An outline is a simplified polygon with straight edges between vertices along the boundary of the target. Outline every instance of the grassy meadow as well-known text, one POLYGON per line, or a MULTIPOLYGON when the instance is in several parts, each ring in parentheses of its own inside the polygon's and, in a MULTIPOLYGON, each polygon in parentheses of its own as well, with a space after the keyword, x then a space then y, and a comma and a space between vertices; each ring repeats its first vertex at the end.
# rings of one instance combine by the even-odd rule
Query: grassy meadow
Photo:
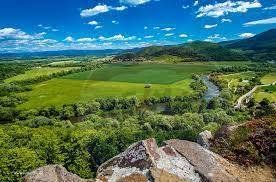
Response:
POLYGON ((273 85, 264 87, 258 89, 254 95, 254 98, 257 100, 255 101, 260 101, 264 99, 265 98, 266 98, 271 102, 276 102, 276 85, 273 85))
POLYGON ((107 65, 103 68, 93 71, 89 71, 71 74, 63 77, 57 78, 34 85, 32 91, 23 93, 21 94, 25 96, 30 100, 19 106, 21 108, 34 108, 53 105, 59 105, 84 101, 97 98, 116 97, 125 97, 136 96, 139 98, 146 98, 152 96, 158 97, 170 95, 172 96, 183 95, 188 95, 192 93, 192 91, 189 85, 191 81, 191 77, 193 73, 199 74, 208 72, 214 68, 214 66, 200 63, 196 64, 191 64, 171 65, 163 64, 141 64, 133 65, 121 64, 107 65), (151 88, 145 88, 145 84, 151 84, 151 88))
POLYGON ((31 70, 27 71, 23 74, 18 75, 7 79, 4 81, 8 83, 12 82, 26 80, 36 78, 42 76, 46 76, 51 75, 55 73, 58 73, 64 71, 68 71, 76 68, 71 67, 59 68, 58 68, 44 67, 40 67, 42 68, 35 68, 31 70))
MULTIPOLYGON (((118 97, 125 97, 136 96, 140 98, 168 96, 188 95, 193 93, 190 87, 191 79, 192 74, 206 74, 212 70, 223 65, 236 64, 244 64, 241 62, 213 62, 209 63, 203 62, 192 62, 194 63, 171 64, 118 64, 106 65, 102 68, 98 70, 75 73, 33 85, 33 91, 22 93, 20 94, 27 97, 28 101, 19 106, 19 108, 26 109, 36 108, 45 106, 56 105, 60 105, 85 101, 97 98, 118 97), (144 87, 148 84, 152 85, 149 89, 144 87)), ((41 75, 44 69, 51 69, 49 68, 42 68, 34 72, 40 72, 41 75)), ((21 78, 31 74, 27 71, 25 75, 20 75, 21 78)), ((52 68, 59 70, 63 68, 52 68)), ((16 78, 14 77, 9 80, 13 80, 16 78)))

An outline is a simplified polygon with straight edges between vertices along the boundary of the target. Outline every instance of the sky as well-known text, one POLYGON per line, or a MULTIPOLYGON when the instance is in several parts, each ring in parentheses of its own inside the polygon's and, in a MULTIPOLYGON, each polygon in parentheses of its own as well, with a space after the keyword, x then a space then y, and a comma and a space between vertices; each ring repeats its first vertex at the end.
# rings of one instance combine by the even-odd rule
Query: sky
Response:
POLYGON ((254 35, 272 28, 276 28, 276 0, 162 0, 0 0, 0 52, 32 52, 74 49, 83 50, 116 49, 128 49, 153 45, 164 45, 179 44, 198 40, 216 42, 253 37, 254 35))

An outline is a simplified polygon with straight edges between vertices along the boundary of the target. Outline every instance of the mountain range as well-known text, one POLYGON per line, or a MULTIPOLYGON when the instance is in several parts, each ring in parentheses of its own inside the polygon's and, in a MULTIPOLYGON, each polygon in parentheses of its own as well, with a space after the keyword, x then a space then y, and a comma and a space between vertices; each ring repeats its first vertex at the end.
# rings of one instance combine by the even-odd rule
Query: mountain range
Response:
POLYGON ((261 33, 254 36, 250 38, 227 41, 216 43, 201 41, 196 41, 177 45, 161 46, 151 46, 143 48, 137 48, 128 50, 118 49, 96 50, 69 50, 55 51, 37 52, 15 53, 1 53, 0 58, 23 58, 38 57, 61 56, 97 56, 120 55, 116 58, 122 59, 129 58, 131 59, 139 57, 149 58, 156 57, 164 55, 168 55, 175 56, 179 57, 185 61, 228 61, 243 60, 272 61, 276 60, 276 29, 271 29, 261 33))

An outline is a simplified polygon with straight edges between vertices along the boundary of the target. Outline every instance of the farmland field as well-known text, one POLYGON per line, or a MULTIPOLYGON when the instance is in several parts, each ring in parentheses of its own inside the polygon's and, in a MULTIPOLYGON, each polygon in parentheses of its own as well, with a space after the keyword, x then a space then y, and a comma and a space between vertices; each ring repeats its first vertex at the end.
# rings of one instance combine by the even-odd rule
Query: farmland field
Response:
POLYGON ((194 73, 205 73, 211 70, 215 66, 198 63, 198 64, 173 65, 155 64, 127 65, 107 65, 103 68, 95 71, 91 71, 76 73, 44 82, 34 85, 32 91, 23 93, 23 95, 28 97, 29 100, 25 103, 19 106, 21 108, 34 108, 52 105, 60 105, 70 103, 86 101, 92 99, 106 97, 123 97, 136 96, 139 98, 145 98, 151 96, 155 96, 157 97, 171 95, 171 96, 184 95, 188 95, 192 93, 192 91, 189 85, 191 81, 191 75, 194 73), (151 88, 145 88, 145 84, 151 84, 151 88))
POLYGON ((167 96, 188 95, 193 92, 190 87, 191 79, 192 74, 205 74, 218 66, 229 64, 222 62, 220 63, 196 63, 174 64, 119 64, 107 65, 100 69, 93 71, 89 71, 71 74, 63 77, 57 78, 34 85, 32 91, 23 93, 22 94, 30 100, 19 106, 19 108, 35 108, 53 105, 60 105, 85 101, 97 98, 116 97, 125 97, 136 96, 139 98, 146 98, 152 96, 158 97, 167 96), (145 88, 145 84, 151 84, 151 88, 145 88))
POLYGON ((26 80, 36 78, 42 76, 47 76, 52 74, 57 73, 64 71, 68 71, 76 68, 71 67, 65 68, 54 68, 44 67, 42 68, 35 68, 31 70, 27 71, 23 74, 18 75, 5 80, 5 82, 9 83, 12 82, 26 80))

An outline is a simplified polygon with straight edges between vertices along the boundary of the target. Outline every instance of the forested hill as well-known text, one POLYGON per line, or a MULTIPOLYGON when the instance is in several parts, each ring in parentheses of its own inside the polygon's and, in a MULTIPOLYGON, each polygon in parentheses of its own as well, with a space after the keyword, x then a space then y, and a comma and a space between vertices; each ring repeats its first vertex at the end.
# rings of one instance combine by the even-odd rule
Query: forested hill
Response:
POLYGON ((171 55, 180 57, 185 61, 219 61, 240 60, 248 60, 248 59, 242 52, 233 50, 226 48, 223 47, 218 44, 209 42, 199 41, 194 41, 196 42, 187 43, 174 46, 152 47, 148 47, 142 50, 137 53, 138 56, 150 57, 152 56, 171 55))
POLYGON ((120 60, 131 60, 139 58, 144 58, 153 60, 157 57, 163 56, 174 56, 178 57, 182 61, 237 61, 244 60, 267 61, 276 60, 276 29, 271 29, 271 30, 264 32, 253 37, 247 39, 226 41, 218 43, 214 43, 202 41, 195 41, 193 42, 170 46, 153 46, 147 47, 142 49, 136 53, 131 52, 126 54, 123 54, 117 57, 120 60))
POLYGON ((272 29, 265 32, 259 34, 251 38, 239 40, 240 41, 229 42, 225 42, 220 45, 225 45, 225 48, 236 49, 242 50, 242 51, 246 52, 246 55, 255 60, 276 60, 276 29, 272 29))
POLYGON ((256 36, 246 39, 239 40, 230 42, 229 41, 227 45, 227 42, 222 43, 221 45, 225 45, 226 48, 238 49, 247 50, 253 50, 259 52, 274 51, 275 53, 276 49, 276 29, 271 29, 267 31, 256 35, 256 36))

